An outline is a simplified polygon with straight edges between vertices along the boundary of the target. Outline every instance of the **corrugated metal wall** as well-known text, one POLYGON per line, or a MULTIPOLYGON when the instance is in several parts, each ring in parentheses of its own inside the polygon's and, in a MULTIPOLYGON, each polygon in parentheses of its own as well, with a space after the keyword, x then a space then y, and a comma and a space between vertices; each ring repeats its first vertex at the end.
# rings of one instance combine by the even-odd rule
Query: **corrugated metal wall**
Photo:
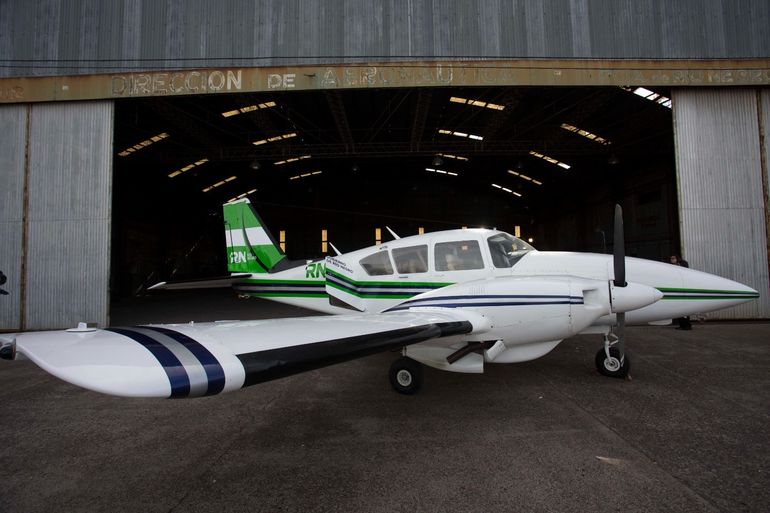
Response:
POLYGON ((94 102, 36 104, 31 106, 29 128, 29 201, 27 220, 28 240, 26 258, 26 317, 23 329, 70 327, 80 321, 106 324, 108 319, 109 255, 111 201, 113 102, 94 102))
POLYGON ((313 63, 336 63, 404 57, 461 57, 470 56, 540 58, 730 58, 767 57, 770 46, 770 3, 766 0, 582 0, 545 1, 539 0, 426 0, 340 1, 313 0, 225 1, 127 0, 3 0, 0 12, 0 61, 29 59, 35 62, 16 62, 17 67, 0 67, 0 76, 44 75, 109 72, 114 70, 193 67, 256 66, 313 63))
POLYGON ((8 291, 9 295, 0 295, 0 329, 16 329, 20 326, 21 304, 21 295, 20 291, 22 267, 22 227, 25 151, 28 106, 24 105, 14 105, 0 106, 0 171, 0 269, 9 279, 1 288, 8 291))
POLYGON ((767 246, 757 91, 752 89, 723 89, 715 90, 673 89, 674 124, 682 249, 684 258, 689 261, 691 267, 733 279, 751 286, 761 292, 760 300, 728 310, 711 314, 711 318, 770 318, 770 288, 767 246))
POLYGON ((761 149, 762 153, 763 172, 765 183, 764 196, 765 194, 765 220, 767 227, 766 231, 768 239, 768 257, 770 260, 770 204, 768 196, 770 195, 770 88, 766 88, 759 91, 760 110, 761 114, 760 116, 763 140, 764 143, 761 149))

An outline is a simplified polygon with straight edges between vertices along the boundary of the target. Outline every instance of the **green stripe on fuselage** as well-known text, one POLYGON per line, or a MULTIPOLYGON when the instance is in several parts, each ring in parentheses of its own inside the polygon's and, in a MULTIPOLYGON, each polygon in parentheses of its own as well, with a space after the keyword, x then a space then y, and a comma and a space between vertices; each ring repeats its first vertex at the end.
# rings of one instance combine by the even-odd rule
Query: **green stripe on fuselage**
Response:
POLYGON ((281 285, 303 285, 312 286, 325 285, 325 280, 295 280, 273 279, 262 279, 249 278, 237 283, 248 284, 281 285))
POLYGON ((724 290, 702 289, 671 288, 663 287, 658 287, 657 289, 664 294, 663 300, 726 300, 733 299, 737 300, 754 299, 759 297, 759 293, 754 293, 746 291, 724 290))
POLYGON ((336 272, 327 268, 326 273, 357 287, 366 286, 387 288, 385 287, 398 288, 429 288, 436 289, 445 287, 453 284, 453 282, 436 282, 396 281, 357 281, 336 272))
POLYGON ((348 294, 355 296, 359 298, 368 299, 409 299, 422 292, 396 294, 383 294, 374 292, 372 293, 365 293, 367 292, 360 293, 341 286, 337 284, 329 282, 328 285, 348 294))

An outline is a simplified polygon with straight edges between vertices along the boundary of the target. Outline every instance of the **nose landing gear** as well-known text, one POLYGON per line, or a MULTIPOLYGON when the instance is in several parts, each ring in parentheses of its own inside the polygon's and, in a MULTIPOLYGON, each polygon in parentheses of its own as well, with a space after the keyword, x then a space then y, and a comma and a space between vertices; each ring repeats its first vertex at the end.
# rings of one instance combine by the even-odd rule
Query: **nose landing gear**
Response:
POLYGON ((595 363, 598 371, 605 376, 623 379, 627 377, 630 369, 630 360, 627 353, 621 355, 620 350, 614 346, 620 339, 611 333, 605 336, 604 343, 604 347, 597 352, 595 359, 595 363))

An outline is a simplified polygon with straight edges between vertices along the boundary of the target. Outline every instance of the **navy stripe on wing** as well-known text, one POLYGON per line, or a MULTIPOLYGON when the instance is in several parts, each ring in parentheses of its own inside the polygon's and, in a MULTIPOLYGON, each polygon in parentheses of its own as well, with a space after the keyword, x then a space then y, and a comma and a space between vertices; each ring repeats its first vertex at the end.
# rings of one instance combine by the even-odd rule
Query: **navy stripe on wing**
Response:
POLYGON ((220 393, 224 389, 225 383, 225 375, 224 370, 219 362, 210 351, 198 342, 188 336, 176 331, 167 328, 148 326, 143 326, 143 328, 163 334, 177 341, 190 351, 198 360, 204 369, 208 380, 208 388, 205 395, 212 395, 220 393))
POLYGON ((110 331, 130 338, 143 346, 149 350, 162 366, 168 377, 171 388, 171 393, 170 397, 175 398, 187 397, 190 392, 190 381, 187 372, 182 364, 176 356, 167 348, 163 344, 144 334, 129 329, 121 328, 107 328, 106 331, 110 331))

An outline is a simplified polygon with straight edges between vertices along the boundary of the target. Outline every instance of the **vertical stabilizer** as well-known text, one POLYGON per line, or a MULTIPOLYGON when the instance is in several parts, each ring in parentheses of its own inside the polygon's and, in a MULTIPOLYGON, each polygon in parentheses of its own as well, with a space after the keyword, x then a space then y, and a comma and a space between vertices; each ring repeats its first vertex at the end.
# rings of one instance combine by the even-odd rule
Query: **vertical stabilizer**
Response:
POLYGON ((227 252, 228 270, 233 272, 266 273, 286 257, 273 237, 265 227, 250 201, 246 198, 223 205, 224 223, 227 252))

